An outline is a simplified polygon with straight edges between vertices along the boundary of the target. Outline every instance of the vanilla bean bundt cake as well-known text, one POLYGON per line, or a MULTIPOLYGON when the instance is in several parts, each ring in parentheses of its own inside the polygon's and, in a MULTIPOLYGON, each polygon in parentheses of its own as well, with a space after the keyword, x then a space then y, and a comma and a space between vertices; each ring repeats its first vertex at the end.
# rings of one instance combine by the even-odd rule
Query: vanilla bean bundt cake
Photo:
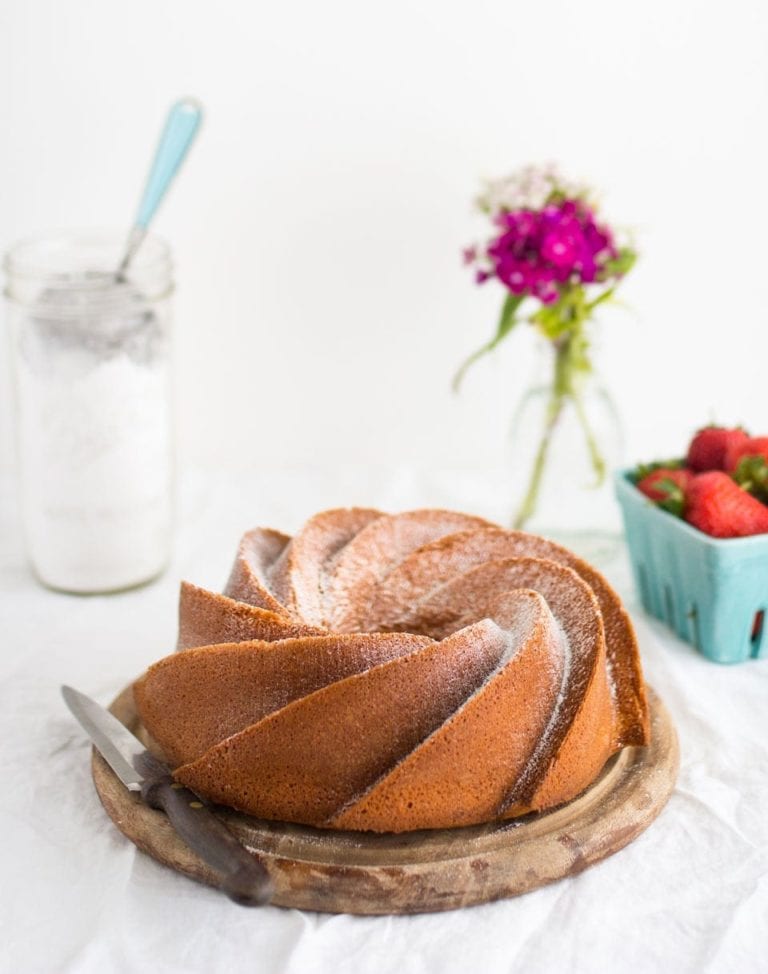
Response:
POLYGON ((553 807, 574 797, 595 779, 609 757, 624 746, 648 743, 648 712, 635 635, 618 597, 599 573, 567 550, 538 536, 504 530, 476 517, 431 509, 391 515, 367 509, 337 509, 316 515, 293 538, 260 528, 244 535, 224 595, 181 584, 179 651, 157 662, 134 684, 135 699, 143 724, 174 767, 175 778, 206 798, 261 817, 336 829, 400 831, 477 824, 553 807))

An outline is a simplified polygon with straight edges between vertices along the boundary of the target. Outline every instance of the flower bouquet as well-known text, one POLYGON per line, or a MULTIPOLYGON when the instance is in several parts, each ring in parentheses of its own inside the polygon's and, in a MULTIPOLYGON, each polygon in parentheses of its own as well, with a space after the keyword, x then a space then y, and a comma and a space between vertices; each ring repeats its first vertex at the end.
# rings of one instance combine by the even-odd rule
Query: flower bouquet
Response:
POLYGON ((547 341, 553 349, 552 374, 544 422, 525 494, 514 520, 514 526, 521 529, 536 511, 542 478, 547 462, 552 436, 566 407, 574 408, 598 486, 606 479, 606 464, 583 405, 583 382, 592 371, 588 325, 597 307, 612 298, 618 283, 632 267, 637 256, 631 246, 618 244, 611 228, 598 220, 596 204, 586 188, 566 182, 553 167, 538 168, 529 166, 505 179, 488 184, 476 205, 492 220, 493 234, 488 243, 465 250, 465 261, 475 269, 476 282, 482 285, 495 278, 506 291, 495 335, 464 362, 453 380, 457 391, 467 370, 481 357, 493 351, 521 321, 531 324, 547 341))

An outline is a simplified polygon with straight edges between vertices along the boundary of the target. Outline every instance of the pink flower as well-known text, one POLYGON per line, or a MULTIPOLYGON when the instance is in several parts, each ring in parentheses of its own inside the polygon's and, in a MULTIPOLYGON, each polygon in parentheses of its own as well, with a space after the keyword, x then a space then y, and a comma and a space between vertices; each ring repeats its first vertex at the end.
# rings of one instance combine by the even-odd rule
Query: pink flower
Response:
POLYGON ((556 198, 538 210, 527 208, 498 211, 492 219, 499 232, 487 244, 483 254, 473 247, 465 251, 465 261, 476 264, 482 260, 482 267, 476 270, 476 278, 479 284, 494 276, 515 295, 531 295, 546 304, 557 300, 560 286, 568 284, 586 284, 607 278, 606 263, 618 254, 610 230, 597 224, 593 210, 580 198, 556 198))
POLYGON ((561 229, 557 229, 545 234, 541 246, 541 256, 556 267, 573 267, 579 250, 579 241, 574 234, 561 229))

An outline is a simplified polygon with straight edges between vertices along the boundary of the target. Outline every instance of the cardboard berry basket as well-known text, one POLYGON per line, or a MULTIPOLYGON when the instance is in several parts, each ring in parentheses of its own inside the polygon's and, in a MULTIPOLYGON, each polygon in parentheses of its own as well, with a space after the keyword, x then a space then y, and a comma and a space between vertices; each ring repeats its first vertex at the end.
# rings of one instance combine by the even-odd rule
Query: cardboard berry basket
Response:
POLYGON ((735 663, 758 658, 768 658, 768 535, 729 539, 712 538, 656 506, 635 487, 628 469, 615 474, 615 490, 622 512, 634 578, 643 606, 649 613, 667 623, 680 637, 693 645, 708 659, 721 663, 735 663))

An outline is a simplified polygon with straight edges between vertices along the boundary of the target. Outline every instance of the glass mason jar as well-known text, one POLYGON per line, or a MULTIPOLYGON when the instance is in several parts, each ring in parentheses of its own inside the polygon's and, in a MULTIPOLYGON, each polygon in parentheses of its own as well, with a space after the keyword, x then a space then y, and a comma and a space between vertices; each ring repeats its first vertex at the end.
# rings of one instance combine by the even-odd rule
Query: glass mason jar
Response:
POLYGON ((620 538, 619 517, 612 490, 612 473, 621 463, 623 448, 623 430, 617 407, 598 372, 583 372, 575 376, 568 387, 574 391, 553 408, 553 372, 557 368, 556 349, 548 342, 542 349, 534 381, 522 394, 514 411, 510 431, 513 522, 529 531, 547 536, 566 545, 588 559, 598 560, 612 556, 620 538))
POLYGON ((109 592, 136 586, 160 574, 169 559, 172 529, 174 463, 171 392, 170 306, 173 289, 171 260, 166 244, 153 236, 146 239, 123 280, 115 276, 125 242, 123 234, 65 233, 19 242, 5 258, 7 306, 15 396, 19 478, 23 524, 31 565, 41 581, 52 588, 77 593, 109 592))

